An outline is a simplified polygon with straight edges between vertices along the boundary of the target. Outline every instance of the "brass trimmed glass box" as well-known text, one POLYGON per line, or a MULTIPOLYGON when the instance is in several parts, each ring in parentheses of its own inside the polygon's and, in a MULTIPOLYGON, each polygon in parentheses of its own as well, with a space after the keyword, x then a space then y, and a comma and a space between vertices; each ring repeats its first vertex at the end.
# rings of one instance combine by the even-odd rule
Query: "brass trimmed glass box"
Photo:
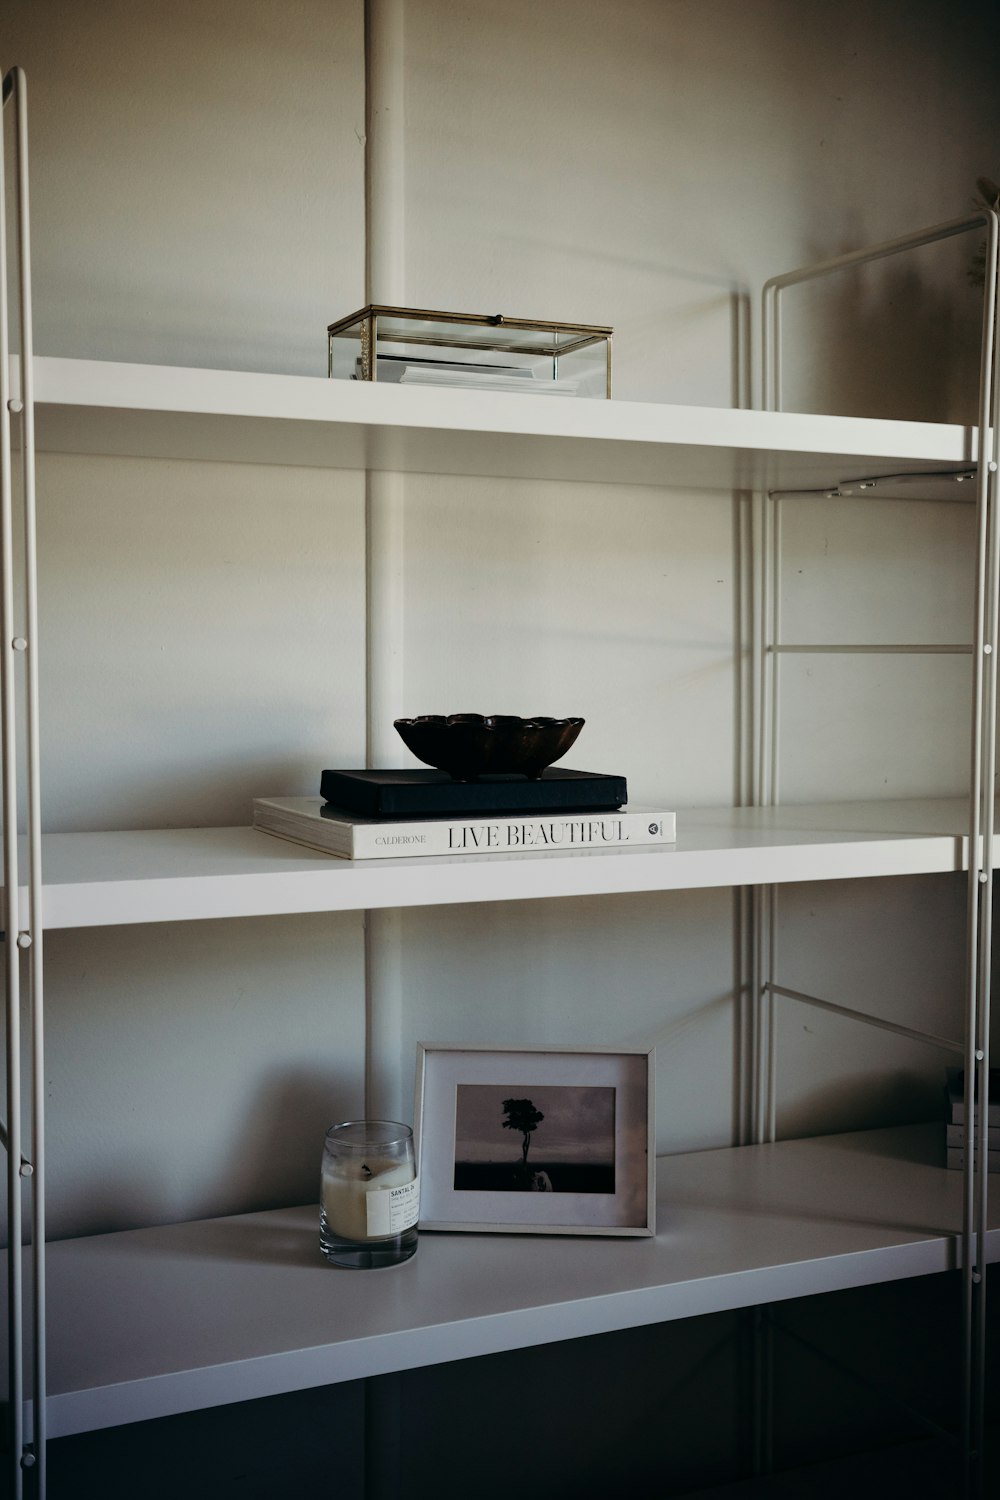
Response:
POLYGON ((512 391, 528 395, 612 397, 612 328, 512 318, 501 315, 467 315, 370 304, 328 326, 328 372, 330 377, 440 387, 512 391))

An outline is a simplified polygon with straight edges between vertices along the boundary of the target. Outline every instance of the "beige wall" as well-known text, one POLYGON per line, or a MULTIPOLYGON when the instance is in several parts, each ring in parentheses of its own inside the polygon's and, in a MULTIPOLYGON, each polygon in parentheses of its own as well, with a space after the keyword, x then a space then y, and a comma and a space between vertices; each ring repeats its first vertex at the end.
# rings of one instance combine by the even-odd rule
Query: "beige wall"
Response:
POLYGON ((28 73, 31 116, 36 342, 38 352, 134 361, 323 374, 325 368, 324 328, 337 310, 349 311, 363 301, 363 132, 362 10, 360 4, 309 0, 211 0, 83 0, 4 0, 4 67, 17 61, 28 73))
MULTIPOLYGON (((416 304, 613 323, 619 398, 727 405, 747 398, 754 299, 767 274, 966 212, 977 174, 997 175, 996 39, 987 5, 813 0, 502 0, 486 5, 409 0, 407 29, 406 294, 416 304)), ((36 341, 40 353, 322 374, 327 321, 363 302, 362 12, 359 0, 4 2, 3 61, 27 68, 31 105, 36 341)), ((252 795, 316 790, 322 766, 363 762, 363 476, 304 469, 46 456, 40 467, 45 823, 57 829, 244 822, 252 795)), ((583 712, 578 763, 627 774, 634 799, 677 807, 733 801, 739 651, 735 506, 732 496, 446 478, 407 481, 405 711, 583 712)), ((310 1197, 323 1125, 360 1108, 363 1034, 360 918, 340 916, 51 938, 51 1223, 57 1236, 310 1197)), ((403 1070, 418 1039, 658 1045, 661 1148, 728 1144, 735 1124, 732 899, 713 893, 406 913, 403 1070)), ((960 245, 789 303, 791 404, 935 418, 967 413, 977 315, 960 245)), ((906 506, 789 512, 786 594, 789 627, 810 639, 967 639, 970 521, 964 507, 906 506)), ((954 792, 965 774, 961 662, 810 662, 788 676, 786 786, 791 798, 954 792)), ((954 1031, 957 989, 947 961, 962 941, 953 891, 944 883, 802 891, 789 898, 787 955, 819 992, 954 1031), (898 951, 927 956, 886 987, 898 951), (844 973, 837 932, 847 935, 859 972, 844 973)), ((783 1015, 783 1125, 802 1131, 920 1116, 936 1106, 941 1059, 807 1016, 783 1015)))

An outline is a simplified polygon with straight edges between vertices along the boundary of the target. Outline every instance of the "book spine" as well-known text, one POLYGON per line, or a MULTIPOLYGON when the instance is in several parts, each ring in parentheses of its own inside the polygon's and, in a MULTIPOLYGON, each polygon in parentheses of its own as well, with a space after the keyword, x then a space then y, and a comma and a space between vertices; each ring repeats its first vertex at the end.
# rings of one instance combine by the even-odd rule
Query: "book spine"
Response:
MULTIPOLYGON (((946 1127, 946 1144, 950 1147, 964 1148, 965 1124, 948 1123, 946 1127)), ((987 1126, 987 1149, 1000 1151, 1000 1126, 987 1126)))
MULTIPOLYGON (((949 1123, 964 1126, 965 1120, 964 1100, 960 1099, 952 1099, 950 1110, 950 1119, 949 1123)), ((991 1102, 988 1106, 987 1115, 987 1124, 988 1128, 1000 1127, 1000 1103, 991 1102)), ((978 1107, 973 1116, 974 1122, 978 1117, 978 1107)))
MULTIPOLYGON (((946 1150, 947 1168, 952 1169, 963 1169, 965 1164, 965 1152, 961 1149, 948 1146, 946 1150)), ((987 1151, 987 1173, 992 1174, 1000 1171, 1000 1151, 987 1151)))
POLYGON ((354 858, 429 856, 493 853, 517 853, 560 850, 568 851, 668 843, 676 838, 674 814, 658 812, 637 812, 571 817, 477 819, 361 825, 353 827, 352 854, 354 858))

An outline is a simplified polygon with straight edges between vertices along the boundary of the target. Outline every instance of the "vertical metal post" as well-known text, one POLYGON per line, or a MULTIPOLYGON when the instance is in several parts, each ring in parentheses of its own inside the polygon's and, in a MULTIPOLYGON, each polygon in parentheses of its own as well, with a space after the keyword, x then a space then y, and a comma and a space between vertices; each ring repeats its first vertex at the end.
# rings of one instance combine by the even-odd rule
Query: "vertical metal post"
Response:
POLYGON ((5 926, 7 1181, 10 1250, 8 1255, 10 1491, 16 1498, 22 1494, 22 1471, 34 1468, 36 1500, 45 1500, 45 1314, 44 1091, 41 842, 39 772, 35 470, 26 79, 22 69, 14 68, 3 80, 3 104, 13 99, 16 154, 16 203, 19 298, 19 395, 12 395, 9 370, 10 338, 7 277, 4 153, 0 151, 0 465, 0 541, 2 547, 0 616, 3 634, 0 650, 2 745, 3 860, 6 901, 5 926), (31 1178, 32 1267, 31 1344, 33 1359, 33 1442, 26 1447, 24 1429, 23 1180, 31 1178), (11 415, 20 415, 25 635, 17 634, 15 624, 13 506, 11 415), (27 949, 31 1076, 31 1160, 22 1153, 21 1002, 20 959, 27 949), (18 701, 23 697, 25 709, 24 737, 27 795, 28 910, 22 923, 18 841, 18 701), (19 692, 16 663, 24 657, 26 678, 19 692))
MULTIPOLYGON (((756 668, 756 762, 754 784, 754 801, 757 806, 767 806, 770 800, 770 738, 772 723, 770 704, 774 658, 770 648, 773 589, 773 550, 772 539, 773 505, 766 493, 759 500, 758 561, 759 595, 756 612, 757 625, 755 646, 756 668)), ((752 1141, 759 1144, 765 1137, 763 1081, 766 1075, 769 1040, 767 1005, 766 968, 769 947, 767 887, 758 887, 753 892, 752 983, 751 1095, 752 1141)))
MULTIPOLYGON (((365 0, 366 145, 365 149, 366 255, 366 304, 405 304, 404 215, 404 0, 365 0)), ((370 767, 391 765, 400 754, 392 720, 403 712, 404 480, 399 473, 369 470, 366 474, 366 761, 370 767)), ((401 911, 372 910, 365 913, 366 1014, 365 1110, 371 1115, 403 1119, 401 911)), ((399 1492, 401 1403, 399 1375, 368 1380, 365 1393, 365 1494, 372 1500, 399 1492)), ((377 378, 377 325, 373 315, 368 329, 372 380, 377 378)))
MULTIPOLYGON (((772 649, 777 612, 778 537, 775 505, 767 492, 755 498, 752 515, 757 522, 751 538, 753 583, 755 590, 751 666, 753 705, 752 768, 752 802, 758 806, 769 806, 774 798, 776 712, 774 708, 776 657, 772 649)), ((774 886, 757 886, 748 895, 751 962, 749 1088, 750 1139, 755 1145, 771 1138, 774 1088, 774 1003, 768 983, 773 980, 775 897, 774 886)), ((774 1382, 773 1349, 769 1308, 754 1308, 751 1324, 751 1464, 754 1475, 769 1473, 773 1465, 774 1382)), ((770 376, 765 355, 764 387, 767 391, 770 376)))
MULTIPOLYGON (((777 806, 780 796, 780 722, 781 666, 778 652, 781 636, 782 517, 780 498, 774 498, 769 501, 773 509, 773 521, 771 530, 770 599, 769 631, 767 645, 770 658, 769 689, 769 756, 767 790, 767 806, 777 806)), ((762 1082, 762 1139, 772 1143, 776 1137, 777 1041, 775 1031, 775 1000, 771 988, 776 979, 778 887, 772 884, 765 891, 765 930, 767 947, 765 1020, 767 1041, 762 1082)))
MULTIPOLYGON (((966 951, 965 1098, 962 1252, 962 1335, 963 1345, 961 1415, 964 1493, 972 1497, 982 1485, 981 1454, 984 1384, 984 1370, 979 1367, 980 1321, 985 1312, 984 1252, 986 1156, 976 1160, 974 1120, 980 1064, 984 1001, 988 1017, 989 969, 991 958, 991 878, 995 750, 996 644, 996 528, 990 426, 994 398, 997 235, 996 214, 988 224, 978 417, 977 536, 973 633, 973 697, 970 742, 970 804, 966 951)), ((979 1112, 985 1126, 984 1097, 979 1091, 979 1112)))
MULTIPOLYGON (((366 302, 395 304, 404 302, 403 95, 404 0, 365 0, 366 79, 366 302)), ((390 765, 400 754, 392 720, 403 712, 404 480, 399 473, 370 469, 366 474, 366 704, 367 762, 370 767, 390 765)), ((367 1012, 366 1063, 366 1111, 383 1117, 401 1118, 403 1091, 400 1045, 402 979, 400 957, 402 916, 395 910, 366 912, 365 925, 367 1012)), ((375 326, 371 327, 371 360, 376 361, 375 326)))
POLYGON ((34 1460, 36 1500, 44 1500, 46 1489, 46 1328, 45 1107, 43 964, 43 913, 41 844, 37 553, 32 306, 28 152, 27 84, 23 69, 14 69, 17 104, 17 209, 19 242, 21 386, 26 649, 26 755, 29 915, 30 927, 18 936, 19 944, 28 946, 28 974, 31 1023, 31 1130, 33 1427, 31 1456, 34 1460))
POLYGON ((996 424, 1000 418, 1000 393, 997 376, 997 287, 1000 252, 1000 218, 991 210, 987 224, 977 498, 980 505, 980 548, 981 608, 977 612, 977 661, 981 706, 978 716, 982 734, 980 796, 981 854, 975 855, 970 834, 969 870, 977 869, 974 883, 970 874, 970 906, 976 906, 977 942, 970 952, 970 1035, 966 1039, 965 1203, 967 1252, 963 1264, 965 1300, 968 1309, 967 1348, 969 1399, 968 1421, 969 1489, 974 1496, 983 1493, 984 1469, 986 1358, 986 1246, 988 1191, 987 1121, 989 1096, 994 817, 997 739, 996 734, 998 627, 1000 607, 1000 525, 997 514, 996 424))
MULTIPOLYGON (((776 649, 780 633, 781 520, 779 502, 765 493, 759 497, 758 558, 755 573, 759 583, 753 651, 755 692, 755 747, 754 801, 757 806, 775 806, 778 799, 779 750, 779 661, 776 649)), ((774 1029, 774 1000, 770 989, 775 971, 778 894, 775 886, 763 886, 754 890, 752 909, 752 1026, 751 1055, 752 1139, 757 1143, 775 1138, 776 1044, 774 1029)))
MULTIPOLYGON (((734 497, 733 538, 737 587, 734 599, 733 631, 737 649, 737 671, 735 675, 734 718, 737 730, 734 764, 733 800, 736 806, 751 806, 755 800, 757 726, 756 721, 759 639, 754 612, 758 588, 756 545, 758 496, 745 492, 734 497)), ((734 1103, 735 1144, 742 1146, 751 1143, 753 1102, 749 1063, 752 1039, 752 1021, 755 1002, 753 942, 756 926, 753 909, 754 887, 740 886, 733 891, 734 991, 737 1006, 734 1014, 735 1080, 736 1095, 734 1103)))
MULTIPOLYGON (((14 1500, 19 1500, 23 1492, 20 1461, 23 1445, 22 1203, 21 1198, 20 955, 16 940, 19 930, 19 891, 17 825, 17 746, 15 706, 14 614, 10 349, 9 315, 7 289, 6 182, 4 150, 0 148, 0 622, 0 740, 2 744, 3 867, 5 898, 6 1095, 8 1251, 7 1297, 8 1307, 8 1445, 9 1485, 14 1500)), ((4 106, 14 93, 14 75, 8 74, 3 85, 4 106)))
POLYGON ((776 496, 769 499, 772 510, 770 576, 771 580, 770 599, 769 632, 767 645, 770 658, 769 745, 768 778, 768 805, 777 805, 779 797, 780 749, 780 716, 781 664, 778 649, 781 643, 782 595, 782 500, 776 496))

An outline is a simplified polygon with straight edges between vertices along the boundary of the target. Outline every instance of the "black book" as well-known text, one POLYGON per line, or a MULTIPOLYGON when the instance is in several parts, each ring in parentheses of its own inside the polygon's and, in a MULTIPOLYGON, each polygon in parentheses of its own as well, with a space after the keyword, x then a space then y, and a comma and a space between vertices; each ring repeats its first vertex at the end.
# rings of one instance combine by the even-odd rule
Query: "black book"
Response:
POLYGON ((627 802, 627 785, 624 777, 549 766, 536 781, 515 774, 484 776, 474 782, 457 782, 444 772, 431 769, 367 770, 323 770, 321 780, 321 797, 338 807, 371 818, 428 817, 484 813, 542 813, 568 811, 605 811, 619 808, 627 802))

